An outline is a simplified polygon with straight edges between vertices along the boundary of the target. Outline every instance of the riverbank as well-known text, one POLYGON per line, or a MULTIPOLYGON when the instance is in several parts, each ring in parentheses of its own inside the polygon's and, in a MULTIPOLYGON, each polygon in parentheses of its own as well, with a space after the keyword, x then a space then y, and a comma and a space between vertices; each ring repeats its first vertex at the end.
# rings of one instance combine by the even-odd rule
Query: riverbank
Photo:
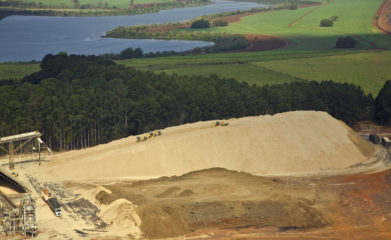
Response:
MULTIPOLYGON (((189 40, 210 41, 214 42, 214 46, 209 46, 198 49, 189 50, 181 54, 174 52, 168 55, 178 55, 197 54, 227 52, 251 52, 271 50, 283 48, 289 45, 288 41, 276 36, 260 34, 230 34, 223 32, 217 32, 200 29, 195 29, 191 27, 193 22, 202 19, 212 26, 219 27, 215 22, 219 20, 225 21, 227 26, 231 23, 240 22, 243 17, 263 13, 267 13, 275 11, 291 9, 291 4, 279 4, 281 5, 257 8, 242 11, 228 12, 204 16, 185 22, 179 22, 162 24, 158 24, 135 26, 130 27, 122 26, 116 28, 106 33, 105 37, 116 38, 139 39, 179 40, 189 40)), ((305 3, 298 6, 300 8, 311 7, 321 5, 321 3, 313 3, 309 4, 305 3)))
POLYGON ((211 4, 212 2, 209 0, 182 0, 181 1, 155 2, 139 4, 132 5, 127 8, 108 7, 104 7, 96 8, 91 6, 89 7, 64 7, 42 6, 40 7, 33 5, 35 7, 23 7, 26 5, 17 6, 13 6, 10 4, 4 4, 10 1, 5 1, 1 2, 0 7, 0 20, 8 16, 13 15, 42 16, 62 16, 66 17, 71 16, 77 17, 88 16, 110 16, 127 15, 144 14, 157 12, 164 10, 175 8, 193 7, 198 6, 211 4))

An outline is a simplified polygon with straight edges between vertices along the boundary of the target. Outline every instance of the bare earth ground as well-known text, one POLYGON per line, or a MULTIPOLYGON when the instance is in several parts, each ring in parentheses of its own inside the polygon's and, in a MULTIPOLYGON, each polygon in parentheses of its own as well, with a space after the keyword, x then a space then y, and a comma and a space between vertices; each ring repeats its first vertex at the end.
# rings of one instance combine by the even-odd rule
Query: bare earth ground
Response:
MULTIPOLYGON (((43 161, 41 165, 29 159, 16 159, 16 170, 19 174, 18 179, 31 188, 33 197, 36 198, 39 233, 38 239, 97 239, 101 240, 124 239, 296 239, 391 239, 391 188, 390 153, 379 146, 375 147, 364 140, 343 123, 321 112, 294 112, 267 116, 230 120, 230 125, 226 127, 210 128, 211 122, 191 124, 165 129, 162 136, 140 143, 135 143, 135 136, 92 148, 60 154, 50 161, 43 161), (255 150, 261 148, 265 154, 276 153, 268 166, 281 169, 280 174, 265 172, 264 176, 256 176, 249 173, 219 168, 208 168, 199 160, 191 163, 199 170, 182 174, 181 167, 175 167, 179 158, 186 162, 186 155, 174 151, 170 146, 187 149, 188 139, 195 139, 188 145, 200 153, 196 142, 203 148, 208 145, 214 146, 207 150, 214 155, 213 150, 220 153, 221 162, 228 161, 234 147, 226 145, 231 141, 243 153, 242 157, 248 158, 244 165, 252 166, 251 161, 261 162, 266 160, 255 150), (164 147, 157 150, 163 156, 166 150, 172 154, 164 162, 168 169, 176 168, 178 176, 173 176, 160 167, 161 176, 172 176, 147 180, 153 164, 148 164, 148 153, 160 144, 164 147), (56 217, 40 197, 41 187, 48 187, 58 198, 63 208, 63 218, 56 217), (316 157, 310 157, 311 161, 303 161, 303 157, 320 149, 324 152, 316 157), (294 164, 287 169, 285 159, 295 152, 294 164), (294 165, 305 166, 304 171, 294 171, 294 165), (133 168, 140 172, 139 176, 148 176, 138 181, 133 168), (342 155, 338 160, 331 160, 334 152, 342 155), (127 155, 135 155, 141 162, 135 162, 127 155), (327 168, 319 168, 324 161, 331 165, 327 168), (115 167, 122 166, 129 165, 125 172, 115 167), (105 167, 95 168, 102 163, 105 167), (117 179, 115 172, 121 173, 117 179), (251 160, 250 155, 258 156, 251 160), (298 141, 300 146, 293 143, 298 141)), ((6 166, 8 160, 4 159, 0 163, 6 166)), ((230 169, 241 167, 240 165, 231 165, 230 169)), ((23 239, 16 237, 8 239, 23 239)))

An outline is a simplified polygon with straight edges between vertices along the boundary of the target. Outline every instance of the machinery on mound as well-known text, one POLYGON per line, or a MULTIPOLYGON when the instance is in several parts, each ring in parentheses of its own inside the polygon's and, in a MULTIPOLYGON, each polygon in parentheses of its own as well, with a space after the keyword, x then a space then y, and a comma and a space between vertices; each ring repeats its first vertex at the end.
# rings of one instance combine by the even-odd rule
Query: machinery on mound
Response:
POLYGON ((154 137, 161 136, 162 132, 161 134, 161 131, 155 130, 157 131, 152 131, 147 134, 144 136, 138 136, 137 138, 137 142, 142 142, 154 137))
POLYGON ((213 123, 212 126, 213 127, 223 126, 227 126, 230 124, 227 122, 221 121, 217 121, 213 123))

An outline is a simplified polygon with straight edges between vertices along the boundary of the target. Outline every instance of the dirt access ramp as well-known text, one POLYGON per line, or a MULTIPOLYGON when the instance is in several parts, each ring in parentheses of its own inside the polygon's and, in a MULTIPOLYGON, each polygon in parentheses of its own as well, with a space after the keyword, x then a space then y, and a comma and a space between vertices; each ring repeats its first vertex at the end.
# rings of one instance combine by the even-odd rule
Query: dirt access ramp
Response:
POLYGON ((288 174, 314 172, 330 169, 342 169, 365 161, 373 155, 374 147, 357 135, 348 127, 324 112, 306 111, 297 111, 278 114, 228 120, 230 126, 212 128, 212 121, 200 122, 173 127, 162 130, 162 135, 144 142, 136 143, 136 136, 132 136, 94 147, 56 155, 52 161, 44 167, 46 174, 54 176, 58 179, 98 180, 111 179, 147 179, 165 176, 180 175, 192 171, 217 167, 257 174, 288 174))

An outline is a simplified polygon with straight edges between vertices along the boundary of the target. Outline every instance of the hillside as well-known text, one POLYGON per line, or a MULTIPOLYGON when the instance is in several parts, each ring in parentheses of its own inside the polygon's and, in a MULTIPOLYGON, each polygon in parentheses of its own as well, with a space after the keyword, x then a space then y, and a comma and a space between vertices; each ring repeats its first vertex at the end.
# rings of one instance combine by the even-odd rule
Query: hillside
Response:
POLYGON ((301 173, 344 168, 357 164, 366 160, 373 154, 374 150, 372 146, 350 130, 347 126, 323 112, 303 111, 297 111, 267 116, 249 117, 228 120, 230 126, 211 128, 212 121, 194 123, 162 130, 162 136, 151 139, 145 142, 136 143, 136 137, 132 136, 106 144, 86 149, 67 152, 56 156, 48 166, 49 175, 56 175, 60 178, 71 179, 103 179, 120 178, 141 179, 184 174, 191 171, 217 167, 226 168, 230 170, 243 171, 255 174, 284 174, 301 173))

